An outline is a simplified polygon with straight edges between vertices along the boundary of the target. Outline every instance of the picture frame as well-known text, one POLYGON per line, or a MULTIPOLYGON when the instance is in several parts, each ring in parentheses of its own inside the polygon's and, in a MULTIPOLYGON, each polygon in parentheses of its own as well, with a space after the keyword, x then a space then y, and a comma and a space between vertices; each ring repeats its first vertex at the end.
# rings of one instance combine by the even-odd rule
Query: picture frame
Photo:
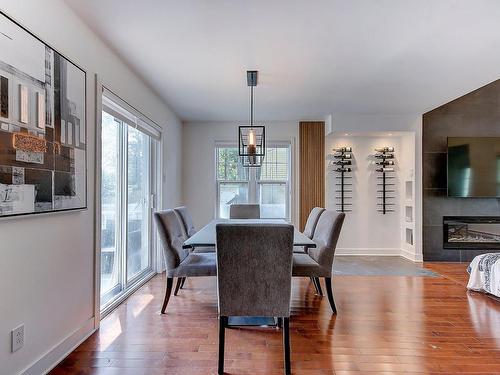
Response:
POLYGON ((87 127, 87 72, 4 13, 0 11, 0 47, 2 53, 0 63, 0 218, 14 216, 87 209, 87 144, 88 140, 87 127))

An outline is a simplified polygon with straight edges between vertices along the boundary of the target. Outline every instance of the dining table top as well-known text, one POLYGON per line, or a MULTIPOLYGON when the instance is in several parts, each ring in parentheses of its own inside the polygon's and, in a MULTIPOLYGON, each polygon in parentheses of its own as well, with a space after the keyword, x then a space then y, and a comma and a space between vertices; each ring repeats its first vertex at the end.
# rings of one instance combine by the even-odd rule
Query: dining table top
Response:
MULTIPOLYGON (((216 219, 211 221, 183 243, 183 248, 208 247, 216 246, 216 225, 219 224, 287 224, 288 222, 282 219, 216 219)), ((294 246, 312 248, 316 247, 315 242, 294 227, 294 246)))

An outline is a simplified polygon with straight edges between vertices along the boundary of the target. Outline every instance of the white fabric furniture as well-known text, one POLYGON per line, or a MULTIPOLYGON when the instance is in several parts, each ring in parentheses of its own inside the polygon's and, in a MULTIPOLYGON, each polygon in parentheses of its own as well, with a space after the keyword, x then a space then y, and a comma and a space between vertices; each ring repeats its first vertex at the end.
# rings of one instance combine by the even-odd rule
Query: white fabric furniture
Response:
POLYGON ((483 254, 475 257, 470 264, 467 270, 470 275, 467 288, 471 290, 489 293, 500 298, 500 253, 489 253, 487 254, 483 254))

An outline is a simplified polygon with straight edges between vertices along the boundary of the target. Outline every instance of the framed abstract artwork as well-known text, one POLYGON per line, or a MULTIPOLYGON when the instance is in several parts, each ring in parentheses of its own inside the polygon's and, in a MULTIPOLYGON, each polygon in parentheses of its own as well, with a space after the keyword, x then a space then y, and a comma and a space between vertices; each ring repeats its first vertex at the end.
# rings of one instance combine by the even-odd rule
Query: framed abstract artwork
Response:
POLYGON ((86 124, 86 72, 63 56, 4 14, 0 14, 0 217, 51 212, 87 208, 87 179, 86 156, 87 143, 86 124))

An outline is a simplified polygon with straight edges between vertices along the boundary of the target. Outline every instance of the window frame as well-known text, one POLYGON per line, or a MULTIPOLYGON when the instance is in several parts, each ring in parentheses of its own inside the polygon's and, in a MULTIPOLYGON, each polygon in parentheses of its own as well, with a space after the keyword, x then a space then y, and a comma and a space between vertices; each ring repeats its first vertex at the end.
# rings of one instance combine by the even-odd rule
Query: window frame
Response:
POLYGON ((269 148, 288 148, 287 173, 288 180, 262 180, 257 178, 257 168, 253 167, 245 167, 248 171, 246 180, 220 180, 218 174, 218 150, 222 148, 233 148, 238 150, 238 144, 230 142, 216 142, 214 150, 215 158, 215 168, 216 198, 215 215, 216 219, 222 219, 220 212, 220 188, 222 184, 229 183, 246 183, 248 186, 247 195, 249 204, 261 204, 261 197, 260 190, 262 185, 279 185, 284 184, 286 188, 285 218, 272 218, 275 219, 282 219, 291 222, 293 221, 292 208, 293 201, 292 197, 293 191, 293 141, 268 141, 266 145, 266 155, 269 148))

